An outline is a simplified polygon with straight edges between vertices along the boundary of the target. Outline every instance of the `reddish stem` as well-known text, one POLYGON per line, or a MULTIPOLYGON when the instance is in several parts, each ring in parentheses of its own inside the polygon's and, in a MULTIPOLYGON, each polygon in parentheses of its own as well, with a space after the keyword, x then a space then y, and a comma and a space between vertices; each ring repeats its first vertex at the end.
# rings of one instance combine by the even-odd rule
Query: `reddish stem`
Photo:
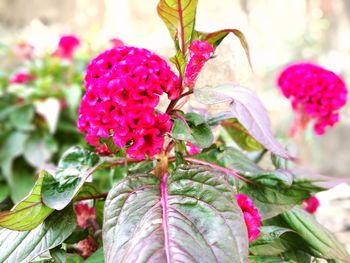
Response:
POLYGON ((205 165, 222 172, 229 175, 233 176, 238 179, 246 182, 252 184, 256 184, 256 183, 246 178, 239 175, 236 171, 216 165, 216 164, 201 160, 190 157, 184 157, 184 159, 192 163, 198 164, 205 165))
POLYGON ((78 199, 77 201, 91 200, 100 199, 105 199, 107 197, 108 193, 109 192, 104 192, 106 193, 102 193, 100 194, 87 197, 83 197, 78 199))

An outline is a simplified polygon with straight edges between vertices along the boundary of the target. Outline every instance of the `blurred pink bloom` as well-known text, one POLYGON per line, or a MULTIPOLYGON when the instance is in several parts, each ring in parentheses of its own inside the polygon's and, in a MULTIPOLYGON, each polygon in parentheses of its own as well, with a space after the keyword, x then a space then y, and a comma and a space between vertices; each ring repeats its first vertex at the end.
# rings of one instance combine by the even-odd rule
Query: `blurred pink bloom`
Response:
POLYGON ((59 57, 63 59, 72 59, 74 52, 79 45, 80 45, 80 41, 79 40, 76 36, 72 35, 65 35, 60 38, 57 50, 54 53, 54 55, 59 57))
POLYGON ((184 84, 186 87, 193 88, 200 72, 202 69, 205 63, 209 60, 211 56, 214 51, 214 49, 210 44, 205 41, 194 40, 190 45, 189 48, 190 56, 189 61, 186 67, 185 73, 184 84))
POLYGON ((28 73, 22 72, 18 72, 20 73, 16 73, 10 80, 10 83, 13 84, 24 84, 32 80, 36 79, 37 78, 33 75, 28 73))
POLYGON ((171 118, 166 114, 159 113, 155 109, 159 102, 159 96, 166 92, 170 100, 179 97, 179 79, 171 70, 166 61, 145 49, 123 46, 105 51, 92 60, 87 69, 85 80, 86 92, 82 100, 79 111, 78 127, 81 132, 87 132, 86 141, 96 147, 100 145, 100 138, 107 138, 112 137, 115 145, 121 148, 126 147, 126 152, 131 159, 143 159, 147 156, 152 157, 159 153, 163 146, 165 133, 169 132, 172 126, 171 118))
POLYGON ((96 217, 96 211, 94 207, 89 207, 88 204, 84 203, 80 203, 74 206, 77 219, 77 224, 82 228, 86 229, 89 225, 90 220, 91 220, 95 221, 96 217))
POLYGON ((281 73, 278 79, 278 84, 284 96, 290 99, 293 108, 297 115, 293 126, 291 130, 291 135, 295 135, 299 131, 304 130, 310 120, 314 120, 314 130, 316 134, 320 135, 324 134, 326 126, 332 126, 339 121, 339 109, 346 104, 347 96, 347 89, 342 79, 334 73, 316 65, 308 63, 302 63, 300 64, 295 64, 288 67, 281 73))
POLYGON ((27 60, 29 60, 33 58, 34 52, 34 47, 31 45, 25 42, 21 42, 14 46, 13 50, 16 55, 22 59, 27 60))
POLYGON ((308 199, 304 200, 304 209, 308 212, 312 214, 315 213, 320 205, 320 203, 316 196, 313 196, 308 199))
POLYGON ((188 151, 189 155, 193 155, 197 154, 201 152, 201 149, 196 146, 190 142, 186 142, 186 144, 188 151))
POLYGON ((260 232, 259 228, 261 225, 261 218, 258 209, 254 207, 254 202, 244 194, 237 194, 236 197, 238 205, 241 209, 243 213, 246 226, 247 226, 249 242, 253 241, 259 236, 260 232))
POLYGON ((98 248, 98 243, 90 236, 87 237, 87 238, 83 240, 78 243, 78 248, 82 257, 86 258, 92 255, 98 248))
POLYGON ((117 38, 114 38, 110 39, 110 41, 111 42, 113 47, 119 47, 124 46, 124 42, 121 40, 117 38))

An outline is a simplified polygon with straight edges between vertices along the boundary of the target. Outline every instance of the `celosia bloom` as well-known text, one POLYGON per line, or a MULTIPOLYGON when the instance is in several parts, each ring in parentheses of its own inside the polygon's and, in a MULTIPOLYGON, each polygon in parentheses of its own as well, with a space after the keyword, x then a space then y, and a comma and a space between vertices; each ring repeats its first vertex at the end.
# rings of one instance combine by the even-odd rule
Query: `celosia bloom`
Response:
POLYGON ((258 209, 254 207, 254 202, 244 194, 237 194, 236 197, 238 206, 240 207, 243 213, 244 217, 245 223, 247 227, 249 242, 253 241, 257 238, 260 233, 259 227, 261 226, 261 218, 258 209))
POLYGON ((27 82, 35 79, 35 76, 31 74, 23 72, 18 72, 20 73, 16 73, 10 80, 10 83, 13 84, 23 84, 27 83, 27 82))
POLYGON ((92 255, 98 248, 98 243, 90 236, 87 237, 87 238, 83 240, 78 243, 78 248, 80 252, 79 254, 83 257, 86 258, 92 255))
POLYGON ((189 48, 190 56, 189 61, 186 67, 185 73, 184 84, 186 87, 193 88, 200 72, 202 69, 205 63, 209 60, 211 56, 214 51, 214 49, 210 44, 205 41, 194 40, 190 45, 189 48))
POLYGON ((74 52, 79 45, 80 45, 80 41, 79 40, 76 36, 72 35, 64 35, 66 36, 62 36, 59 41, 58 48, 53 54, 63 59, 72 59, 74 52))
POLYGON ((312 119, 315 121, 314 126, 314 130, 316 134, 320 135, 324 134, 326 126, 332 126, 339 121, 339 109, 346 104, 347 91, 346 87, 341 78, 332 72, 313 64, 305 63, 288 66, 281 74, 278 79, 278 84, 284 96, 290 99, 294 110, 297 114, 296 122, 292 130, 292 136, 299 128, 304 129, 307 123, 312 119))
POLYGON ((96 211, 94 207, 89 208, 88 204, 84 203, 80 203, 80 204, 75 205, 75 211, 77 218, 77 223, 79 226, 80 227, 85 229, 86 228, 89 226, 89 221, 92 220, 94 221, 96 218, 96 211))
POLYGON ((159 113, 155 109, 159 102, 159 96, 166 92, 170 100, 179 97, 179 79, 171 70, 165 60, 147 50, 131 47, 123 46, 107 50, 92 60, 87 69, 85 80, 86 92, 82 100, 79 111, 78 126, 81 132, 87 132, 86 138, 87 142, 96 147, 100 145, 100 139, 112 137, 115 145, 121 148, 126 147, 126 151, 130 158, 137 159, 143 159, 146 155, 152 157, 160 152, 164 143, 164 134, 170 131, 172 124, 170 117, 166 114, 159 113))
POLYGON ((316 198, 318 197, 313 196, 308 199, 304 200, 304 209, 308 212, 312 214, 315 213, 320 205, 320 203, 318 199, 316 198))

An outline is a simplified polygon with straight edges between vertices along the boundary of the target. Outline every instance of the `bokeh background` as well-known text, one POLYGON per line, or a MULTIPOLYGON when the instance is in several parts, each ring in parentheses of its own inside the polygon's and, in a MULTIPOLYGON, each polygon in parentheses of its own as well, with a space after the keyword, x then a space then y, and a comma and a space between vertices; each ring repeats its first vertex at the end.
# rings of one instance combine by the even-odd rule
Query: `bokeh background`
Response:
MULTIPOLYGON (((210 61, 205 67, 196 86, 210 85, 231 82, 250 87, 258 93, 270 115, 275 133, 281 137, 285 136, 289 128, 292 118, 289 102, 280 95, 276 83, 276 78, 285 65, 297 61, 313 61, 340 74, 350 86, 350 0, 199 0, 197 20, 197 29, 204 31, 212 31, 224 28, 237 28, 244 32, 250 45, 253 68, 253 72, 250 68, 238 40, 233 37, 227 37, 217 51, 218 58, 210 61)), ((0 0, 0 42, 10 45, 22 40, 34 46, 37 52, 47 52, 56 48, 60 35, 65 34, 75 34, 85 42, 97 47, 102 46, 112 38, 118 38, 128 45, 143 47, 156 52, 164 57, 170 57, 173 53, 172 41, 165 27, 155 11, 158 0, 0 0)), ((342 177, 344 181, 350 179, 350 110, 348 105, 342 110, 340 123, 327 131, 324 136, 317 138, 311 136, 311 131, 307 134, 298 150, 305 166, 324 175, 342 177)), ((344 184, 319 195, 322 205, 317 214, 320 220, 334 231, 341 240, 350 246, 350 187, 344 184)), ((4 70, 14 68, 20 62, 13 58, 0 56, 0 69, 4 70)))

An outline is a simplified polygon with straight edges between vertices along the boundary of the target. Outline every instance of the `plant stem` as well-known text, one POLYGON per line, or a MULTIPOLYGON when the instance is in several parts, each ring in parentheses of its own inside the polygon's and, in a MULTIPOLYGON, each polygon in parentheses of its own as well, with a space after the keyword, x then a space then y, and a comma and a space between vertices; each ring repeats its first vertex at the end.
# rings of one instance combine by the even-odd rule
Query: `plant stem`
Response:
POLYGON ((216 165, 216 164, 201 160, 190 157, 184 157, 184 159, 192 163, 198 164, 205 165, 222 172, 229 175, 233 176, 238 179, 246 182, 252 184, 256 184, 256 183, 244 177, 239 175, 236 171, 216 165))
POLYGON ((103 193, 87 197, 83 197, 78 199, 77 201, 91 200, 100 199, 105 199, 107 197, 108 193, 109 192, 104 192, 106 193, 103 193))

